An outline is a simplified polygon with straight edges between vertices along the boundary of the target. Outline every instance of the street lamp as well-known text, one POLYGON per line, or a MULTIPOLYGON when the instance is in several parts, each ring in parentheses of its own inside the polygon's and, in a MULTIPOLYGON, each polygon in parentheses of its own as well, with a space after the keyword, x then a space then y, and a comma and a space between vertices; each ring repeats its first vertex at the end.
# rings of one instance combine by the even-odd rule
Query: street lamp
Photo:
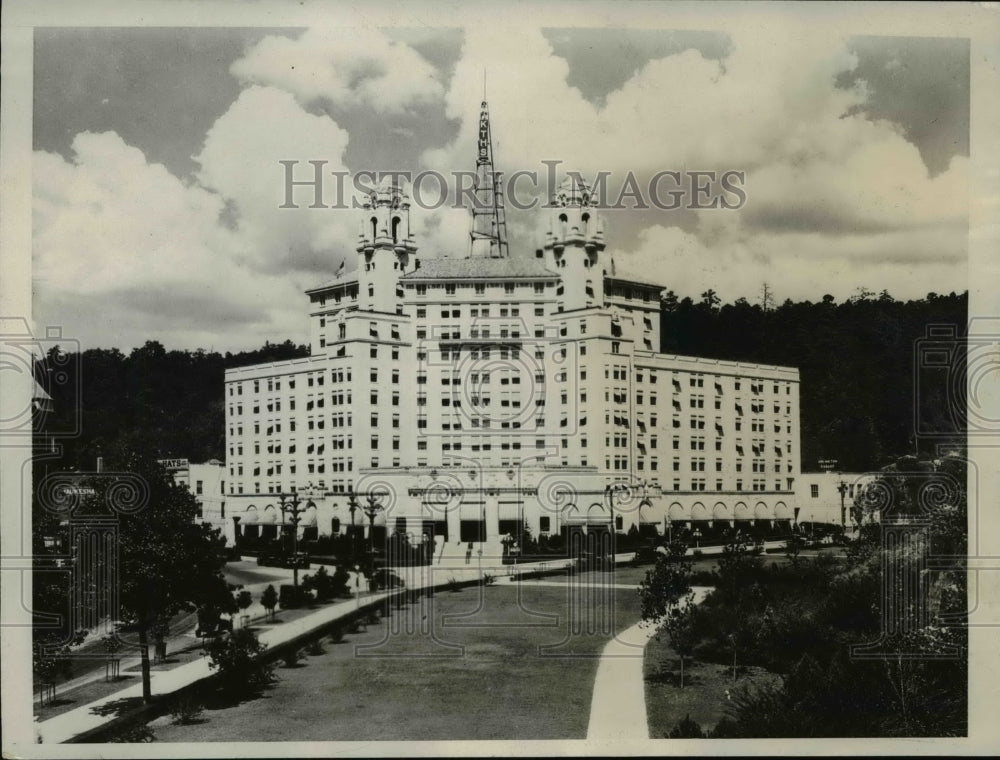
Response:
POLYGON ((386 508, 378 502, 378 498, 373 493, 369 492, 366 497, 366 503, 362 508, 369 519, 370 524, 369 537, 369 547, 371 574, 373 580, 375 571, 374 562, 375 558, 374 551, 374 525, 375 517, 386 508))
POLYGON ((315 505, 312 501, 307 502, 303 507, 294 485, 290 494, 279 494, 279 501, 280 509, 286 522, 292 526, 292 551, 293 583, 296 588, 298 587, 298 563, 297 540, 298 525, 301 520, 301 514, 315 505))
MULTIPOLYGON (((615 567, 616 545, 616 531, 617 529, 614 511, 614 490, 615 486, 612 484, 606 484, 605 491, 608 501, 610 521, 610 543, 611 565, 612 571, 615 567)), ((602 570, 604 570, 604 560, 602 560, 602 570)))
POLYGON ((353 487, 350 487, 348 495, 349 504, 348 508, 351 518, 351 552, 352 558, 356 558, 356 539, 355 514, 359 507, 357 500, 353 491, 353 487))
POLYGON ((837 487, 837 489, 840 495, 841 503, 841 521, 842 527, 846 532, 846 520, 845 499, 845 495, 848 489, 847 484, 841 479, 837 487))

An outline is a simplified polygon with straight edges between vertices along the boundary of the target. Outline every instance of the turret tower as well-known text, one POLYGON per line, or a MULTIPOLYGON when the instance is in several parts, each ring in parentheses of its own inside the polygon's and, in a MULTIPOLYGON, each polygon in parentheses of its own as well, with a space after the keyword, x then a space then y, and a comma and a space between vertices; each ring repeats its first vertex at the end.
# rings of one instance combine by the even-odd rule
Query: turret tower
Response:
POLYGON ((410 229, 410 200, 405 188, 391 177, 386 177, 366 199, 361 214, 357 248, 358 255, 359 301, 361 308, 391 313, 395 313, 398 299, 396 293, 398 277, 415 267, 415 255, 417 248, 410 229))
POLYGON ((588 185, 579 175, 571 174, 561 184, 557 193, 548 206, 549 224, 543 247, 543 254, 546 266, 562 275, 562 304, 565 311, 603 304, 604 257, 600 254, 605 250, 603 218, 598 214, 588 185))

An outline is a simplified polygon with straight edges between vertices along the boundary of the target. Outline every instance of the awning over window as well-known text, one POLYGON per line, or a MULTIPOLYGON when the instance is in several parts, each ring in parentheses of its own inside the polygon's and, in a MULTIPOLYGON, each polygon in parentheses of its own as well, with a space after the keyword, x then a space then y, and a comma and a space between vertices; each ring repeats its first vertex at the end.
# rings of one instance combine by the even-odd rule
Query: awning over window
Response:
POLYGON ((462 502, 459 507, 460 519, 465 520, 479 521, 483 519, 483 508, 484 506, 482 502, 462 502))
POLYGON ((259 521, 259 516, 256 508, 250 508, 241 515, 241 523, 244 525, 256 525, 259 521))
POLYGON ((522 518, 522 516, 519 502, 499 502, 498 507, 498 520, 518 520, 522 518))
POLYGON ((265 508, 265 509, 259 518, 259 524, 275 524, 279 522, 278 510, 272 506, 270 506, 265 508))

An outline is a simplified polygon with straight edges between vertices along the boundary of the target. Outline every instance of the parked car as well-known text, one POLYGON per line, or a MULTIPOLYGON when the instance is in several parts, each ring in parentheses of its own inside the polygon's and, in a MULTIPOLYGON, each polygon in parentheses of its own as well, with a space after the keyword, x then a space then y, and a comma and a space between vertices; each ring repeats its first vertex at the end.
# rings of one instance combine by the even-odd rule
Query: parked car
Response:
POLYGON ((385 568, 380 568, 374 572, 370 582, 374 591, 405 587, 405 582, 394 572, 385 568))
POLYGON ((257 563, 260 566, 271 566, 275 567, 309 569, 310 567, 310 560, 308 555, 304 553, 292 554, 280 552, 262 552, 258 554, 257 563))

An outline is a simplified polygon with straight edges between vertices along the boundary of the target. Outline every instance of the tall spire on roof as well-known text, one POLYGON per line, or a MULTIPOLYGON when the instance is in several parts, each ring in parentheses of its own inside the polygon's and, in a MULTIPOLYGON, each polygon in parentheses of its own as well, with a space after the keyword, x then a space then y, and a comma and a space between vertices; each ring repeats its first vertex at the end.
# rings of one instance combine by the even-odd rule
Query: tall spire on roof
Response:
POLYGON ((488 105, 485 96, 485 70, 484 73, 484 98, 481 105, 476 171, 476 179, 471 233, 470 234, 470 256, 475 257, 504 258, 508 256, 508 251, 501 175, 494 170, 488 105))

